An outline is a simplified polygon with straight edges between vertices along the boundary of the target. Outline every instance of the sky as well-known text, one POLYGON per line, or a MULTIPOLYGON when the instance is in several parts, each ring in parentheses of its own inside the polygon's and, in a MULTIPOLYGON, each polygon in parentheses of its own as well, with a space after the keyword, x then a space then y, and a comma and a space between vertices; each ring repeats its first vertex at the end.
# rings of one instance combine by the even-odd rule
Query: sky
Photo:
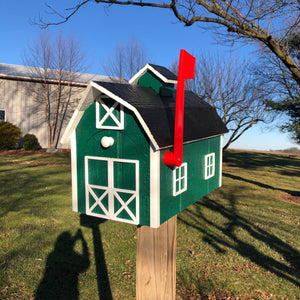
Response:
MULTIPOLYGON (((74 33, 77 39, 81 41, 82 47, 86 50, 90 67, 89 72, 93 74, 106 75, 100 65, 108 58, 120 40, 126 43, 134 38, 143 44, 147 54, 151 59, 150 63, 156 64, 168 67, 179 58, 180 48, 192 53, 198 53, 202 51, 206 53, 215 53, 221 55, 225 59, 231 55, 240 57, 249 61, 253 59, 254 46, 244 46, 238 45, 231 47, 217 43, 212 31, 206 30, 197 25, 186 27, 177 20, 170 11, 163 9, 146 8, 127 6, 113 6, 105 8, 98 4, 91 2, 85 6, 66 23, 58 26, 51 26, 47 31, 54 32, 60 31, 64 34, 74 33)), ((55 20, 55 16, 46 13, 47 9, 45 5, 46 1, 39 0, 14 1, 0 0, 0 31, 1 35, 0 58, 0 63, 23 65, 22 55, 28 44, 35 40, 41 31, 41 27, 31 24, 34 20, 38 21, 40 16, 49 21, 55 20)), ((230 146, 231 148, 265 150, 277 150, 300 146, 291 142, 287 134, 283 134, 277 129, 275 123, 267 126, 256 125, 230 146)), ((52 1, 47 2, 60 12, 73 6, 77 1, 68 0, 52 1)))

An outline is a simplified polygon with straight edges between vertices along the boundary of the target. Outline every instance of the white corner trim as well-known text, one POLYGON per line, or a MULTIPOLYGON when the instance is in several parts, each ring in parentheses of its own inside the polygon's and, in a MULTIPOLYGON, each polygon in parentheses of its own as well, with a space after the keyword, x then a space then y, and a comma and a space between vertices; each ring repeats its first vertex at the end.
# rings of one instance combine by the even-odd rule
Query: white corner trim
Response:
POLYGON ((156 150, 153 150, 153 149, 150 144, 150 227, 154 228, 158 228, 160 225, 160 151, 156 150))
POLYGON ((220 169, 219 174, 219 187, 223 186, 222 185, 222 172, 223 156, 223 135, 221 135, 220 138, 220 162, 219 171, 220 169))
POLYGON ((71 136, 71 160, 72 180, 72 210, 78 212, 78 199, 77 180, 77 160, 76 141, 76 131, 74 130, 71 136))

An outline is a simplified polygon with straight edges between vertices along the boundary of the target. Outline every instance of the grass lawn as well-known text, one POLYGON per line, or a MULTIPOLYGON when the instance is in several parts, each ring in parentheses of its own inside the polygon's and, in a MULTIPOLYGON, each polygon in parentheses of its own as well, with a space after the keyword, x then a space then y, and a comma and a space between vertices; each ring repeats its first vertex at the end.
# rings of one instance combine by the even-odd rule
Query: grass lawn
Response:
MULTIPOLYGON (((282 155, 231 151, 224 154, 223 187, 213 192, 185 210, 178 215, 177 235, 177 299, 300 299, 300 200, 300 159, 282 155)), ((132 225, 103 220, 96 223, 71 211, 71 187, 70 158, 68 154, 29 153, 24 156, 13 152, 5 155, 0 155, 0 299, 135 299, 135 287, 136 227, 132 225)))

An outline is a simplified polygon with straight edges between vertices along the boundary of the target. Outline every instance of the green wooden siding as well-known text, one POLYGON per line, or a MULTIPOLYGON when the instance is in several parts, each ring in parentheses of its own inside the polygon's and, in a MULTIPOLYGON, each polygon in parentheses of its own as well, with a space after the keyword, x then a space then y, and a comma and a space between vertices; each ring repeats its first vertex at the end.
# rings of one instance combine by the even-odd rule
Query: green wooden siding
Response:
MULTIPOLYGON (((85 156, 130 160, 139 160, 139 181, 140 223, 144 225, 150 225, 150 189, 149 185, 150 169, 150 150, 148 138, 143 133, 138 124, 140 124, 128 109, 124 108, 124 130, 96 129, 96 105, 94 103, 85 111, 76 129, 77 165, 78 199, 78 211, 86 214, 86 209, 85 172, 85 156), (101 138, 107 136, 114 138, 114 145, 106 149, 101 148, 101 138)), ((115 188, 124 189, 135 189, 135 181, 131 179, 134 177, 134 164, 130 163, 121 163, 116 161, 113 163, 114 185, 115 188)), ((89 170, 93 168, 98 169, 89 174, 89 180, 92 184, 103 185, 107 185, 108 179, 107 162, 104 160, 88 160, 89 170)), ((126 218, 126 210, 119 216, 126 218)), ((132 201, 130 209, 134 211, 133 203, 132 201)), ((120 204, 115 202, 116 210, 120 204)), ((126 199, 125 192, 121 195, 126 199)), ((103 202, 105 206, 106 200, 104 197, 103 202)), ((109 122, 107 119, 107 124, 111 125, 109 122)), ((97 208, 98 211, 102 209, 97 208)))
POLYGON ((150 87, 154 89, 157 93, 162 95, 165 96, 171 96, 174 91, 174 85, 165 83, 162 81, 156 76, 151 72, 147 72, 139 79, 138 84, 139 86, 146 87, 150 87))
POLYGON ((221 137, 216 137, 207 139, 197 142, 186 144, 183 149, 183 163, 187 162, 187 190, 184 192, 174 197, 173 194, 173 168, 164 165, 163 161, 164 153, 170 149, 163 150, 161 154, 160 187, 160 220, 161 224, 187 207, 200 199, 215 189, 219 187, 220 167, 220 157, 221 137), (205 155, 215 152, 215 176, 205 181, 205 155))

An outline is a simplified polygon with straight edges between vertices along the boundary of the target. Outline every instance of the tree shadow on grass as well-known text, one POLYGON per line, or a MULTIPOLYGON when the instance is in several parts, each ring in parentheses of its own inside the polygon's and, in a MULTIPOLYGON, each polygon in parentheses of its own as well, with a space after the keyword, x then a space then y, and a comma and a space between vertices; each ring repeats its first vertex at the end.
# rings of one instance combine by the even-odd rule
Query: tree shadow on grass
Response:
POLYGON ((300 192, 296 191, 289 190, 285 189, 278 188, 268 185, 267 184, 252 180, 248 179, 242 177, 227 173, 223 172, 223 176, 236 180, 238 180, 245 181, 245 182, 253 184, 263 188, 275 190, 281 191, 289 194, 293 196, 300 196, 300 192))
POLYGON ((79 229, 74 237, 67 231, 60 234, 56 241, 54 249, 49 255, 47 259, 44 276, 37 289, 36 294, 36 300, 70 299, 74 300, 79 299, 78 280, 79 274, 87 270, 90 264, 88 248, 85 240, 80 229, 79 229), (80 240, 82 244, 82 255, 74 251, 75 243, 80 240))
POLYGON ((299 252, 276 236, 262 229, 245 218, 239 215, 236 205, 236 200, 233 192, 222 196, 229 201, 230 205, 228 207, 206 196, 195 204, 194 207, 186 209, 184 213, 180 214, 178 218, 184 223, 200 231, 203 235, 203 240, 208 243, 220 253, 225 253, 226 249, 232 249, 239 253, 240 255, 249 259, 256 264, 284 279, 289 281, 299 287, 300 269, 300 256, 299 252), (248 241, 240 238, 236 233, 240 227, 244 230, 256 240, 265 244, 284 258, 287 264, 279 261, 263 253, 255 246, 248 241), (202 213, 205 208, 218 213, 225 217, 227 221, 220 225, 212 220, 207 213, 202 213), (204 223, 215 229, 209 231, 209 227, 200 225, 204 223), (218 233, 214 230, 217 229, 218 233))
POLYGON ((223 160, 225 164, 228 164, 232 167, 237 167, 250 170, 254 170, 259 169, 265 167, 280 167, 275 171, 282 175, 289 176, 294 176, 299 177, 300 159, 290 158, 286 155, 282 154, 266 153, 251 152, 239 151, 225 151, 223 160))

